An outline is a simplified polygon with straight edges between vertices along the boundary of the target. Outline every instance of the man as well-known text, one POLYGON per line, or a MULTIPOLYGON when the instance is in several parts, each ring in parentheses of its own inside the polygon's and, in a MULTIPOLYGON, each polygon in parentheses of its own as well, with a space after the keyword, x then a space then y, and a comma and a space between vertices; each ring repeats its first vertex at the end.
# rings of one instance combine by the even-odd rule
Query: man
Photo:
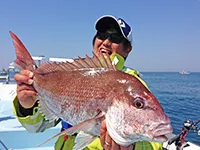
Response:
MULTIPOLYGON (((130 26, 122 19, 107 15, 108 16, 103 16, 97 20, 95 27, 97 32, 93 39, 93 43, 94 53, 97 57, 102 53, 104 55, 109 55, 112 61, 116 64, 116 68, 124 72, 132 75, 136 77, 146 86, 145 82, 139 78, 138 72, 124 66, 124 62, 132 49, 132 31, 130 26)), ((32 85, 33 81, 33 73, 27 70, 22 70, 20 73, 15 75, 15 79, 17 83, 17 96, 14 100, 14 110, 16 115, 21 123, 28 131, 33 132, 41 132, 48 128, 55 126, 59 122, 53 122, 49 123, 38 111, 37 97, 37 93, 32 85)), ((152 143, 145 141, 137 143, 128 147, 124 147, 120 146, 113 141, 109 135, 106 129, 105 121, 102 121, 101 132, 100 138, 98 138, 86 147, 85 150, 102 149, 108 150, 112 149, 115 150, 137 149, 146 149, 150 150, 154 149, 157 150, 162 149, 162 145, 158 143, 152 143)), ((66 136, 62 135, 57 141, 55 147, 56 150, 65 149, 72 149, 74 145, 74 142, 76 135, 72 135, 66 136)), ((62 120, 62 130, 66 129, 71 126, 62 120)))

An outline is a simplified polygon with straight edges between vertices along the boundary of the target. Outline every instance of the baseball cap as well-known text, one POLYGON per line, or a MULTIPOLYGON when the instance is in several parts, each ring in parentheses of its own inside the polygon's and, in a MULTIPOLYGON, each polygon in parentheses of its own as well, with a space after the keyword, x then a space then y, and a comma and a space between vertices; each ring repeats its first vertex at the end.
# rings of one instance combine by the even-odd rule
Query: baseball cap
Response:
POLYGON ((97 20, 95 24, 95 26, 96 30, 102 32, 107 30, 110 26, 111 25, 115 25, 113 26, 117 28, 116 29, 120 31, 124 38, 128 40, 131 44, 132 42, 132 30, 130 26, 121 18, 118 18, 114 16, 110 15, 105 15, 103 16, 98 19, 97 20))

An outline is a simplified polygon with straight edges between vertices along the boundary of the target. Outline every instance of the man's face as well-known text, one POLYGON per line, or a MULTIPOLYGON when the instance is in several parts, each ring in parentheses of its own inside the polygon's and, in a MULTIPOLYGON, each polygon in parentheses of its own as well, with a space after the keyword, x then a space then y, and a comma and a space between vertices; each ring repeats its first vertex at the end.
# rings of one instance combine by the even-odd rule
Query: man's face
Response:
MULTIPOLYGON (((101 54, 102 52, 105 56, 107 52, 108 55, 115 54, 116 54, 116 53, 120 55, 125 58, 125 56, 126 58, 131 49, 130 47, 126 49, 125 48, 123 44, 123 42, 118 43, 112 42, 112 41, 109 37, 105 39, 106 40, 100 38, 97 36, 94 43, 94 52, 97 57, 101 54)), ((113 34, 109 32, 108 32, 106 33, 113 34)))

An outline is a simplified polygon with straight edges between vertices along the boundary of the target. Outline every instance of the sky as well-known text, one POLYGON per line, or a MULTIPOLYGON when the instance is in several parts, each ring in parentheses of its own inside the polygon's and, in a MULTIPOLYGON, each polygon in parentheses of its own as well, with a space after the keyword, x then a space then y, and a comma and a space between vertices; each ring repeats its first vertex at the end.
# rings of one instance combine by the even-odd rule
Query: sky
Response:
POLYGON ((86 53, 92 57, 92 41, 93 37, 96 32, 95 27, 96 20, 103 15, 114 15, 122 18, 132 27, 133 37, 133 48, 127 59, 125 65, 141 72, 146 71, 167 71, 178 72, 184 69, 193 72, 200 72, 200 0, 125 0, 121 1, 117 0, 100 0, 102 1, 88 0, 81 1, 73 0, 35 0, 29 1, 25 0, 15 1, 7 0, 0 2, 0 69, 7 68, 10 63, 15 60, 15 52, 9 32, 10 31, 14 32, 22 41, 30 53, 34 56, 43 55, 47 58, 52 57, 76 58, 78 56, 84 57, 86 53))

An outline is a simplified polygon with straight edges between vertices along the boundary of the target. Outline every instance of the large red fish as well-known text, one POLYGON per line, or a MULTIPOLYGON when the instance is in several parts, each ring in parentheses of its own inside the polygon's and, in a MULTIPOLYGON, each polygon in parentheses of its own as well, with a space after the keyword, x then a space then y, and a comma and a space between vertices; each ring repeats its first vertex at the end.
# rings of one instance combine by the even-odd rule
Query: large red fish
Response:
POLYGON ((80 58, 72 63, 56 63, 44 62, 38 68, 36 65, 31 56, 22 43, 14 33, 10 32, 16 51, 16 64, 20 66, 23 69, 27 69, 34 72, 33 85, 40 97, 39 99, 40 109, 44 114, 46 118, 50 121, 60 118, 72 125, 73 127, 63 132, 62 134, 67 133, 65 134, 79 133, 76 140, 75 149, 79 149, 84 147, 100 135, 100 127, 101 121, 105 118, 106 120, 107 130, 115 142, 123 146, 127 146, 135 142, 143 140, 163 142, 167 140, 166 135, 172 132, 172 128, 168 117, 164 112, 158 101, 152 93, 134 76, 116 70, 109 57, 104 57, 102 54, 99 59, 95 55, 91 58, 86 55, 85 59, 80 58))

